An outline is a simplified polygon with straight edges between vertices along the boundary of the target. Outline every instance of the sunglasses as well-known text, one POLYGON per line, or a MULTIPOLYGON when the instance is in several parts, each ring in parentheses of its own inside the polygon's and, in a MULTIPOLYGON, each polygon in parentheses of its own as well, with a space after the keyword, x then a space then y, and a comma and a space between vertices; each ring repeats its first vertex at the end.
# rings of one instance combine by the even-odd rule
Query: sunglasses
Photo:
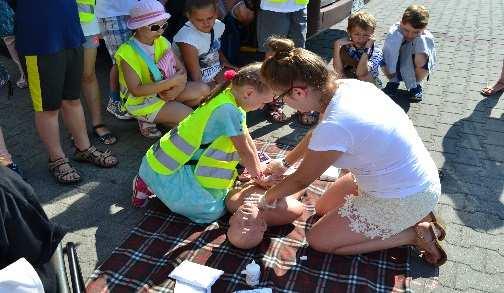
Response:
POLYGON ((273 98, 273 99, 275 102, 284 103, 284 101, 285 97, 289 95, 294 88, 303 89, 301 90, 305 90, 308 88, 305 86, 295 86, 293 85, 287 90, 281 94, 273 98))
POLYGON ((163 30, 165 30, 168 24, 169 23, 165 22, 161 25, 157 24, 153 24, 148 26, 149 27, 151 31, 156 32, 162 29, 163 30))

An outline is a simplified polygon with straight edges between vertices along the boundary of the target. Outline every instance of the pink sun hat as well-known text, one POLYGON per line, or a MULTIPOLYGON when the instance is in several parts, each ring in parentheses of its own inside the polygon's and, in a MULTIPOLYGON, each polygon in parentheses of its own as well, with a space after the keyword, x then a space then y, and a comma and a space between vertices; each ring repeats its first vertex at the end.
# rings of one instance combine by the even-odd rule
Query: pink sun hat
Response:
POLYGON ((127 27, 132 30, 133 30, 152 24, 161 20, 165 20, 170 19, 171 15, 165 11, 164 7, 159 1, 155 0, 140 0, 130 11, 130 16, 127 22, 127 27))

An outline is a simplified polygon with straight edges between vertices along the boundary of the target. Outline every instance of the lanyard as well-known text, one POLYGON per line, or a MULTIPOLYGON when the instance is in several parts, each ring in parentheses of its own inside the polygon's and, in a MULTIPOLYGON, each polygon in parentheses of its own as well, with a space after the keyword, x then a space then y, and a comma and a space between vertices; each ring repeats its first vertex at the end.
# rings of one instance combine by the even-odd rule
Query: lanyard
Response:
POLYGON ((147 65, 153 77, 156 82, 162 80, 162 76, 160 71, 158 67, 155 64, 153 58, 152 58, 147 54, 143 48, 142 48, 131 38, 128 42, 128 43, 141 57, 147 65))

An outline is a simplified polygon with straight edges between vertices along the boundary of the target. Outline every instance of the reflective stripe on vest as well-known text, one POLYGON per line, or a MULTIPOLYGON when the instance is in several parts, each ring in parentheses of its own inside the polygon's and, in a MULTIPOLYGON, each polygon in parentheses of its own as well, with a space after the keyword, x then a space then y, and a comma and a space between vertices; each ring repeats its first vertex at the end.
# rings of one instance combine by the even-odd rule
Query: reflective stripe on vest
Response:
POLYGON ((200 176, 217 178, 222 179, 228 179, 233 177, 233 170, 222 169, 220 168, 207 167, 201 166, 196 170, 195 175, 200 176))
POLYGON ((170 140, 177 148, 186 154, 186 155, 191 156, 196 149, 180 136, 179 137, 178 132, 177 128, 176 128, 171 131, 170 140))
MULTIPOLYGON (((309 1, 310 0, 296 0, 293 2, 297 5, 301 5, 304 6, 308 5, 309 1)), ((286 3, 289 1, 287 0, 268 0, 268 1, 273 3, 280 4, 286 3)))
POLYGON ((94 8, 95 4, 95 0, 76 0, 78 8, 80 21, 82 23, 88 23, 94 20, 95 19, 94 8))
POLYGON ((166 167, 172 170, 173 170, 177 169, 180 165, 178 162, 171 157, 166 154, 160 147, 159 140, 154 146, 153 144, 152 150, 156 159, 166 167))
POLYGON ((209 149, 206 153, 205 155, 214 159, 222 161, 239 161, 240 159, 238 152, 227 153, 216 149, 209 149))

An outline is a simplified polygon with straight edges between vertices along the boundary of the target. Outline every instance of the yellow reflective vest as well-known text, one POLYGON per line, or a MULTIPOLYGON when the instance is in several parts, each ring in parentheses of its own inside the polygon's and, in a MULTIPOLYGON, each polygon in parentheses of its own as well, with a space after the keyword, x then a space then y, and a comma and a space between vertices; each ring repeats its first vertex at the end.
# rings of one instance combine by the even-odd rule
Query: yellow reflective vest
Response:
POLYGON ((156 172, 165 175, 170 175, 177 171, 183 166, 190 161, 197 150, 204 149, 203 153, 197 162, 194 171, 196 179, 200 185, 206 188, 224 189, 231 188, 237 175, 236 166, 240 160, 239 155, 230 138, 226 136, 221 136, 212 142, 207 146, 202 146, 202 140, 204 131, 207 123, 215 109, 224 104, 231 104, 238 108, 244 117, 243 122, 243 129, 246 129, 245 115, 245 111, 238 106, 234 97, 230 89, 226 89, 220 94, 201 106, 179 123, 178 127, 171 130, 160 139, 157 143, 150 147, 146 154, 146 159, 150 167, 156 172))
MULTIPOLYGON (((294 0, 295 4, 300 5, 304 5, 304 6, 308 5, 309 1, 310 0, 294 0)), ((266 0, 269 2, 277 4, 287 3, 289 1, 287 0, 266 0)))
MULTIPOLYGON (((154 83, 154 80, 148 66, 144 60, 127 41, 120 46, 115 55, 115 58, 119 73, 120 95, 123 104, 134 117, 148 115, 164 106, 165 101, 158 99, 151 100, 151 104, 145 104, 144 101, 147 97, 147 96, 136 97, 129 92, 125 81, 124 74, 121 68, 121 63, 126 62, 133 70, 137 75, 142 85, 154 83)), ((170 44, 168 40, 162 36, 154 40, 154 62, 157 63, 162 56, 170 49, 170 44)))
POLYGON ((88 23, 94 20, 95 19, 94 8, 95 4, 95 0, 76 0, 78 7, 80 22, 83 23, 88 23))

